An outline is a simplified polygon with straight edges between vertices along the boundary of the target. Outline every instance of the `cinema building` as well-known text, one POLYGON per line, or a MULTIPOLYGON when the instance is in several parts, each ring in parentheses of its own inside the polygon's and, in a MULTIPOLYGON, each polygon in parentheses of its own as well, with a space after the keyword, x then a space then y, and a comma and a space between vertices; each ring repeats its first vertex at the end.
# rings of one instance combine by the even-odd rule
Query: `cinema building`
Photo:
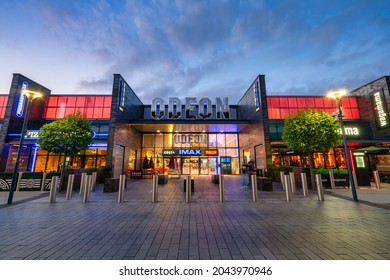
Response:
MULTIPOLYGON (((223 96, 212 99, 208 97, 184 97, 154 98, 151 104, 145 106, 121 75, 114 74, 112 92, 105 95, 63 95, 53 94, 45 87, 20 74, 14 74, 9 94, 0 96, 1 154, 0 172, 11 172, 14 166, 24 117, 20 92, 23 87, 43 93, 43 98, 34 100, 28 119, 27 132, 22 150, 19 171, 47 172, 59 170, 61 156, 48 153, 37 146, 38 132, 42 125, 80 110, 91 121, 94 133, 94 142, 89 149, 71 158, 66 159, 68 166, 85 168, 110 166, 114 177, 125 174, 133 178, 143 177, 150 172, 177 174, 206 175, 215 173, 230 174, 239 174, 241 163, 252 161, 259 174, 265 174, 269 165, 286 165, 303 166, 308 164, 306 156, 287 149, 281 138, 284 119, 302 109, 308 108, 322 110, 331 113, 336 111, 335 101, 324 96, 267 96, 264 75, 259 75, 247 89, 237 104, 229 104, 228 98, 223 96)), ((345 132, 348 138, 349 156, 354 159, 355 167, 362 166, 369 172, 373 164, 372 158, 365 153, 356 153, 361 148, 373 146, 383 149, 383 153, 375 154, 375 164, 390 165, 390 157, 385 149, 390 148, 390 130, 388 113, 390 105, 389 86, 390 76, 385 76, 355 90, 341 100, 346 127, 345 132)), ((315 167, 338 168, 345 168, 345 154, 342 146, 325 153, 315 153, 315 167)))

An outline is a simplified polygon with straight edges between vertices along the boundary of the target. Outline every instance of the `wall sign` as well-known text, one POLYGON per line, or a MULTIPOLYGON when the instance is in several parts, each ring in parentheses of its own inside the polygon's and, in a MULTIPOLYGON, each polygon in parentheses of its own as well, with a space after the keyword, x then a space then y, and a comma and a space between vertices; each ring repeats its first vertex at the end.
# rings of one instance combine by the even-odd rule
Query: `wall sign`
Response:
MULTIPOLYGON (((211 101, 208 97, 204 97, 197 101, 197 98, 193 97, 186 97, 184 103, 177 97, 169 97, 167 109, 168 112, 167 117, 169 119, 195 119, 199 118, 204 119, 209 119, 213 117, 217 119, 230 119, 230 109, 228 99, 227 97, 221 98, 217 97, 215 101, 215 114, 214 116, 213 107, 211 101), (184 106, 183 108, 182 103, 184 106)), ((157 97, 152 100, 151 109, 151 117, 158 120, 163 119, 166 115, 165 111, 166 109, 166 104, 164 99, 160 97, 157 97)))
POLYGON ((23 116, 26 102, 26 98, 27 100, 25 93, 21 92, 24 90, 27 90, 28 88, 28 83, 25 81, 23 81, 21 87, 21 89, 18 102, 17 105, 15 113, 16 116, 20 118, 23 116))
POLYGON ((206 144, 207 142, 207 135, 203 134, 175 134, 173 138, 175 144, 184 143, 202 143, 206 144))
POLYGON ((162 152, 163 156, 167 157, 168 156, 218 156, 218 149, 164 149, 162 152))
POLYGON ((389 116, 387 105, 383 91, 383 89, 379 89, 381 90, 374 91, 371 96, 371 100, 373 107, 374 116, 376 124, 378 130, 385 129, 390 127, 389 116))

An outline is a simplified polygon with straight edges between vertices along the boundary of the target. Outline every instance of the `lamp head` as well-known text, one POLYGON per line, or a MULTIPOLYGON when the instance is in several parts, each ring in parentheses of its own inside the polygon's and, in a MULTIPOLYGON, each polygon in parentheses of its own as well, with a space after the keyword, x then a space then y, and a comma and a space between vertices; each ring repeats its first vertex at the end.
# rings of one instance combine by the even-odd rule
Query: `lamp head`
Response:
POLYGON ((28 99, 34 100, 36 98, 40 98, 44 95, 42 93, 38 92, 25 89, 24 89, 20 91, 28 97, 28 99))
POLYGON ((341 90, 331 91, 326 94, 327 97, 331 98, 336 99, 336 100, 341 98, 342 97, 347 95, 348 91, 345 89, 339 89, 341 90))

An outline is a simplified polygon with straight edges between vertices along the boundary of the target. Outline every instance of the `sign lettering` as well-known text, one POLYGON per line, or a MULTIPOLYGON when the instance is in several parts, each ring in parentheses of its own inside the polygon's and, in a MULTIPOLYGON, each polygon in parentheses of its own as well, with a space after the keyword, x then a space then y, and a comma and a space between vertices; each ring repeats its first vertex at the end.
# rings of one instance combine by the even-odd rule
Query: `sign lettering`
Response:
POLYGON ((387 108, 387 104, 382 90, 378 91, 375 91, 371 97, 371 100, 374 106, 373 108, 374 116, 376 121, 377 129, 384 129, 390 127, 388 110, 387 108))
POLYGON ((21 89, 18 103, 15 114, 16 114, 17 117, 21 117, 23 116, 26 100, 26 96, 24 92, 23 94, 23 90, 27 90, 28 88, 28 84, 25 80, 23 83, 22 81, 22 89, 21 89))

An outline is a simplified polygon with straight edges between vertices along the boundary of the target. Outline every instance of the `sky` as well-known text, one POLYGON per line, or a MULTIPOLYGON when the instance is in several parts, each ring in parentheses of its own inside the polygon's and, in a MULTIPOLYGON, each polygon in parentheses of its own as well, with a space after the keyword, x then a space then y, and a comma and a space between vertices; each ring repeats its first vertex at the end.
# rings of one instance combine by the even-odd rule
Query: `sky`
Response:
POLYGON ((174 1, 102 0, 71 1, 65 0, 0 0, 0 94, 8 94, 13 73, 20 73, 48 88, 55 94, 112 94, 113 74, 120 74, 145 104, 150 104, 153 97, 229 97, 230 104, 236 104, 258 75, 265 75, 267 95, 325 95, 327 91, 339 88, 355 89, 383 76, 390 75, 390 5, 387 0, 336 0, 322 1, 312 0, 302 1, 218 0, 212 1, 178 0, 174 1))

